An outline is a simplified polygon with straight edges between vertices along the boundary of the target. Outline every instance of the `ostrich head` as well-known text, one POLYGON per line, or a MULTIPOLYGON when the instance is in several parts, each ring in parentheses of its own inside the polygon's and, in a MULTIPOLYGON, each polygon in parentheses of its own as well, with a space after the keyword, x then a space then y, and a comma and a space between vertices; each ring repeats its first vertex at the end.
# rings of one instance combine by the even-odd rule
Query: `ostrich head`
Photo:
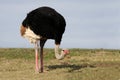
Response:
POLYGON ((65 57, 68 53, 69 55, 69 50, 67 49, 62 49, 61 54, 64 54, 65 57))
POLYGON ((55 57, 60 60, 64 58, 68 53, 69 55, 69 50, 67 49, 63 49, 59 55, 59 45, 56 45, 55 48, 55 57))

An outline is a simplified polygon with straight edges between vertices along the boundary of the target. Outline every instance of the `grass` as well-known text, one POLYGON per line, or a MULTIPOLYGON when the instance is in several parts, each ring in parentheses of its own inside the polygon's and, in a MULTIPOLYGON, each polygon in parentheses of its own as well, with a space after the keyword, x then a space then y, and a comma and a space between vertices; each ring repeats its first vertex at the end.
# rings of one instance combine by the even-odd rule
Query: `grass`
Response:
POLYGON ((0 80, 120 80, 120 50, 99 49, 70 49, 70 54, 66 56, 66 58, 62 60, 56 60, 54 56, 54 50, 52 49, 44 49, 44 73, 36 73, 35 70, 34 51, 34 49, 30 49, 18 48, 20 49, 12 48, 1 48, 0 51, 0 80))

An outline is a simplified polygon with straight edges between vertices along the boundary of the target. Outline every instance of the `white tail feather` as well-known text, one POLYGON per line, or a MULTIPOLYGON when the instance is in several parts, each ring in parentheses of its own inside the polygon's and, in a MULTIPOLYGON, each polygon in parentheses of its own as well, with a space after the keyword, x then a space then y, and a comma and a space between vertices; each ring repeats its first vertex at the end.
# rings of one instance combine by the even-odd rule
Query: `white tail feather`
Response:
POLYGON ((36 43, 40 38, 41 37, 37 35, 28 27, 26 30, 25 34, 22 36, 30 41, 30 43, 36 43))

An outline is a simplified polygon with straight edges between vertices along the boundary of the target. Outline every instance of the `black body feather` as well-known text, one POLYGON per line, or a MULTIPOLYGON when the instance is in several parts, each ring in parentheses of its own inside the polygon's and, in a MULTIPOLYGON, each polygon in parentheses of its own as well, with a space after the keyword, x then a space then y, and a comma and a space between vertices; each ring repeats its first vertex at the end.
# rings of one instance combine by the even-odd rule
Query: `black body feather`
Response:
POLYGON ((49 7, 42 7, 38 8, 28 13, 26 17, 22 23, 23 26, 28 28, 29 26, 30 28, 34 33, 43 37, 44 38, 51 39, 55 39, 55 43, 58 44, 60 44, 62 36, 65 30, 66 23, 64 17, 53 9, 49 7))

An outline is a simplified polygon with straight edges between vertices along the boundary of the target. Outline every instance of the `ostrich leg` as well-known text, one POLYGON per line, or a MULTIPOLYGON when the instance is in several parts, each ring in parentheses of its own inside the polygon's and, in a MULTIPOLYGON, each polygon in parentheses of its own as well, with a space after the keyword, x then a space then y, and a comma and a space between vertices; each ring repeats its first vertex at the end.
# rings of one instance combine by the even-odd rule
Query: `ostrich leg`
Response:
POLYGON ((43 72, 43 49, 44 45, 47 40, 48 39, 41 39, 40 42, 40 72, 43 72))
POLYGON ((38 59, 38 42, 35 42, 35 62, 36 72, 40 71, 39 70, 38 59))

